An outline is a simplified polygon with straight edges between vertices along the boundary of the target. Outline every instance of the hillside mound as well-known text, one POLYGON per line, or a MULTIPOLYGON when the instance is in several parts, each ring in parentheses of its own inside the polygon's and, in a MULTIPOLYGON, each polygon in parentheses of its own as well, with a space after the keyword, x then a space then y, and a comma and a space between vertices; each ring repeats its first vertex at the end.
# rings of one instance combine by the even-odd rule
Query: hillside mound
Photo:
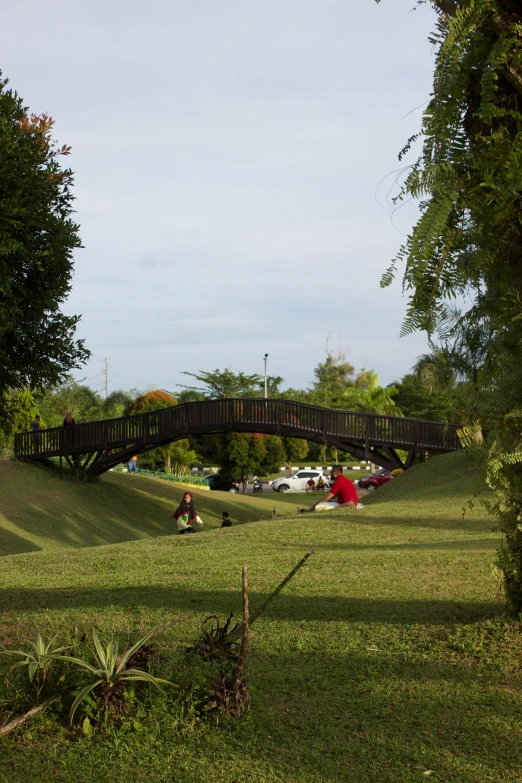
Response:
MULTIPOLYGON (((187 487, 149 477, 108 472, 95 481, 79 482, 63 479, 49 469, 39 466, 7 460, 0 462, 0 556, 67 547, 88 547, 174 534, 177 530, 172 515, 187 487)), ((205 523, 204 531, 220 526, 222 511, 228 511, 235 524, 267 519, 274 505, 274 495, 281 514, 286 500, 287 509, 294 508, 296 500, 270 493, 252 497, 193 489, 196 507, 205 523)))
MULTIPOLYGON (((0 484, 2 491, 0 506, 0 556, 45 550, 99 546, 175 534, 176 530, 171 514, 182 498, 185 487, 150 477, 108 473, 94 481, 79 483, 63 479, 47 469, 14 461, 0 461, 0 484)), ((431 459, 415 467, 364 498, 365 510, 353 517, 354 524, 367 523, 370 517, 414 525, 417 518, 423 518, 425 524, 444 525, 451 519, 451 526, 468 524, 460 521, 468 500, 484 492, 483 482, 471 459, 462 451, 431 459)), ((268 491, 259 496, 244 496, 193 489, 197 509, 205 522, 204 532, 220 526, 222 511, 228 510, 235 525, 267 519, 272 509, 277 506, 281 525, 281 517, 293 516, 296 505, 310 504, 310 497, 295 493, 280 494, 268 491)), ((322 516, 321 526, 330 524, 322 516)))
POLYGON ((364 498, 364 505, 378 513, 385 513, 393 516, 400 515, 403 511, 409 515, 419 507, 437 516, 452 515, 459 512, 469 515, 470 508, 469 501, 478 506, 479 500, 487 495, 487 488, 481 473, 471 457, 464 450, 430 458, 426 462, 416 465, 364 498))

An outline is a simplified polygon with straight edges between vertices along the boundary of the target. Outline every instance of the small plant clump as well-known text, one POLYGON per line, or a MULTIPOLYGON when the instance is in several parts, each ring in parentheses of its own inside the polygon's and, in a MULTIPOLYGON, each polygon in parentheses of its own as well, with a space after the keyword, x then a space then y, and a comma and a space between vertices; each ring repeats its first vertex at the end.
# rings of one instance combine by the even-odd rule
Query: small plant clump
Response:
POLYGON ((238 631, 240 635, 240 624, 235 624, 230 628, 233 615, 232 611, 225 623, 222 626, 219 619, 216 615, 211 615, 204 620, 202 624, 202 635, 194 646, 187 648, 187 653, 196 653, 205 661, 227 660, 233 663, 237 663, 239 652, 238 631))
POLYGON ((249 710, 251 703, 251 698, 248 686, 249 679, 244 675, 238 666, 230 671, 225 669, 219 672, 219 676, 212 680, 210 684, 210 688, 206 702, 206 708, 211 711, 222 711, 233 717, 240 718, 249 710))
POLYGON ((206 664, 218 664, 217 673, 210 670, 194 672, 192 682, 186 685, 159 677, 150 671, 151 664, 159 661, 158 651, 149 641, 172 624, 154 628, 120 655, 117 640, 113 638, 103 645, 96 629, 92 628, 92 645, 82 658, 86 636, 82 635, 69 645, 56 647, 56 636, 47 641, 39 632, 36 642, 30 642, 27 650, 0 650, 0 654, 18 658, 4 680, 11 695, 2 702, 14 719, 0 727, 0 736, 17 728, 52 705, 56 706, 57 715, 69 711, 69 729, 80 723, 84 734, 90 738, 95 725, 106 731, 111 727, 120 727, 133 712, 141 696, 140 686, 149 685, 158 691, 166 690, 175 691, 188 702, 195 714, 221 712, 236 718, 242 717, 250 707, 251 701, 246 664, 249 647, 249 627, 304 564, 312 552, 308 552, 255 612, 251 621, 249 617, 247 565, 242 566, 243 590, 243 615, 241 623, 232 624, 232 611, 223 625, 215 614, 204 620, 201 636, 195 645, 186 649, 200 660, 200 669, 206 664), (75 646, 80 646, 77 656, 73 654, 75 646))
POLYGON ((56 636, 47 642, 39 632, 36 642, 29 642, 28 650, 0 650, 2 654, 21 658, 10 669, 5 681, 10 696, 3 703, 15 717, 8 723, 0 727, 0 735, 8 733, 52 705, 56 705, 57 712, 61 712, 65 704, 71 703, 69 711, 69 726, 72 728, 77 711, 83 717, 83 732, 90 736, 93 722, 103 726, 118 725, 123 717, 129 715, 136 700, 134 684, 147 683, 159 689, 165 685, 183 692, 182 685, 155 676, 148 671, 150 662, 157 659, 157 650, 146 643, 155 635, 168 626, 162 626, 151 631, 122 654, 118 654, 118 642, 113 639, 104 646, 94 628, 92 632, 93 647, 89 649, 90 655, 82 658, 68 654, 71 646, 54 647, 56 636))
POLYGON ((49 695, 56 683, 56 667, 53 667, 53 661, 68 648, 64 647, 53 648, 56 638, 46 641, 39 632, 36 642, 29 641, 30 650, 26 651, 18 650, 3 650, 3 654, 22 658, 11 667, 11 671, 23 667, 27 667, 27 675, 29 687, 33 690, 38 702, 44 694, 49 695))

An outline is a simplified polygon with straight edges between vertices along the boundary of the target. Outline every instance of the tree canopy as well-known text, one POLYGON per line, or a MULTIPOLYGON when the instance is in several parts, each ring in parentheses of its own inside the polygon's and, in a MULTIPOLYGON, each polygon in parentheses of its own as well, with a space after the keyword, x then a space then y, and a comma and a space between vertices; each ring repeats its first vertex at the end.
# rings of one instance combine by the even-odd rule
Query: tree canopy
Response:
POLYGON ((405 262, 403 285, 410 296, 402 333, 424 328, 431 336, 444 323, 447 301, 466 294, 472 305, 465 317, 476 331, 468 345, 460 344, 460 366, 452 362, 454 373, 471 373, 473 389, 468 398, 467 415, 472 422, 478 417, 488 432, 486 478, 497 499, 486 506, 499 520, 506 542, 499 552, 508 602, 516 613, 522 610, 522 444, 522 186, 522 10, 519 0, 432 0, 439 13, 431 41, 437 50, 432 96, 423 116, 421 131, 409 140, 399 156, 402 161, 418 139, 423 141, 418 161, 404 168, 405 180, 396 200, 419 199, 421 216, 382 281, 383 286, 391 284, 399 262, 405 262))
POLYGON ((59 147, 52 137, 53 121, 50 116, 29 114, 20 96, 6 85, 0 74, 0 424, 8 412, 8 389, 35 388, 55 385, 63 381, 70 370, 81 365, 89 355, 82 340, 74 339, 79 316, 65 316, 60 309, 70 290, 73 265, 73 250, 81 246, 78 227, 73 220, 72 170, 60 166, 60 156, 69 155, 70 147, 59 147))
POLYGON ((203 386, 181 386, 185 392, 199 393, 206 399, 226 397, 257 396, 259 393, 259 389, 264 380, 262 376, 258 374, 254 374, 248 375, 241 372, 235 374, 231 369, 227 368, 221 372, 219 369, 212 371, 201 371, 198 373, 184 372, 183 374, 194 378, 203 386))

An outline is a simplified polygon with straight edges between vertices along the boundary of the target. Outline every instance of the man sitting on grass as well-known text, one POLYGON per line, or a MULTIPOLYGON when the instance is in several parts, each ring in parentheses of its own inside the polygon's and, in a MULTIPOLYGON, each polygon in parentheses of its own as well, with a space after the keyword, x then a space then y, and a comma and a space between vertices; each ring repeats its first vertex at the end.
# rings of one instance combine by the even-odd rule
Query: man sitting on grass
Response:
POLYGON ((331 507, 341 506, 350 503, 357 507, 358 501, 357 493, 354 484, 342 474, 342 466, 333 466, 331 476, 334 482, 329 491, 319 500, 309 508, 305 509, 298 507, 298 513, 306 513, 314 511, 319 504, 327 504, 331 507), (337 503, 329 502, 335 497, 337 498, 337 503))

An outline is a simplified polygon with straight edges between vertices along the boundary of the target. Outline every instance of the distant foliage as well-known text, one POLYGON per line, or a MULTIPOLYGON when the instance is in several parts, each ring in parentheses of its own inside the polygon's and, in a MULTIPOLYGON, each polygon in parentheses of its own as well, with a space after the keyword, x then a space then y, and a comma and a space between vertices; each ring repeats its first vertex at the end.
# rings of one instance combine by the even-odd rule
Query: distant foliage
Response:
POLYGON ((139 396, 129 409, 129 415, 134 415, 143 413, 152 412, 171 407, 177 404, 177 400, 169 394, 160 390, 151 391, 139 396))
POLYGON ((68 377, 65 382, 51 390, 35 392, 34 396, 38 411, 44 420, 47 427, 54 427, 61 426, 66 412, 71 411, 76 422, 81 423, 119 417, 126 414, 135 402, 137 393, 133 391, 128 392, 120 390, 113 391, 106 399, 97 391, 68 377))
POLYGON ((297 463, 306 458, 309 452, 309 446, 307 441, 302 439, 284 436, 282 439, 286 456, 284 457, 285 463, 290 470, 292 470, 292 466, 297 463))
POLYGON ((261 434, 237 433, 230 433, 224 436, 222 450, 220 459, 222 472, 230 474, 243 484, 243 491, 246 491, 246 486, 249 476, 260 473, 267 458, 267 452, 265 444, 265 436, 261 434))
POLYGON ((371 373, 368 381, 368 385, 364 387, 350 387, 345 390, 344 395, 346 407, 352 410, 376 414, 394 415, 397 416, 402 414, 396 403, 394 398, 398 396, 398 390, 392 386, 384 387, 380 386, 377 374, 371 373))
POLYGON ((223 372, 217 369, 212 372, 202 371, 198 373, 185 372, 184 374, 198 380, 200 387, 182 386, 183 391, 199 394, 205 399, 211 399, 227 397, 259 396, 259 390, 264 378, 258 374, 235 373, 227 367, 223 372))

